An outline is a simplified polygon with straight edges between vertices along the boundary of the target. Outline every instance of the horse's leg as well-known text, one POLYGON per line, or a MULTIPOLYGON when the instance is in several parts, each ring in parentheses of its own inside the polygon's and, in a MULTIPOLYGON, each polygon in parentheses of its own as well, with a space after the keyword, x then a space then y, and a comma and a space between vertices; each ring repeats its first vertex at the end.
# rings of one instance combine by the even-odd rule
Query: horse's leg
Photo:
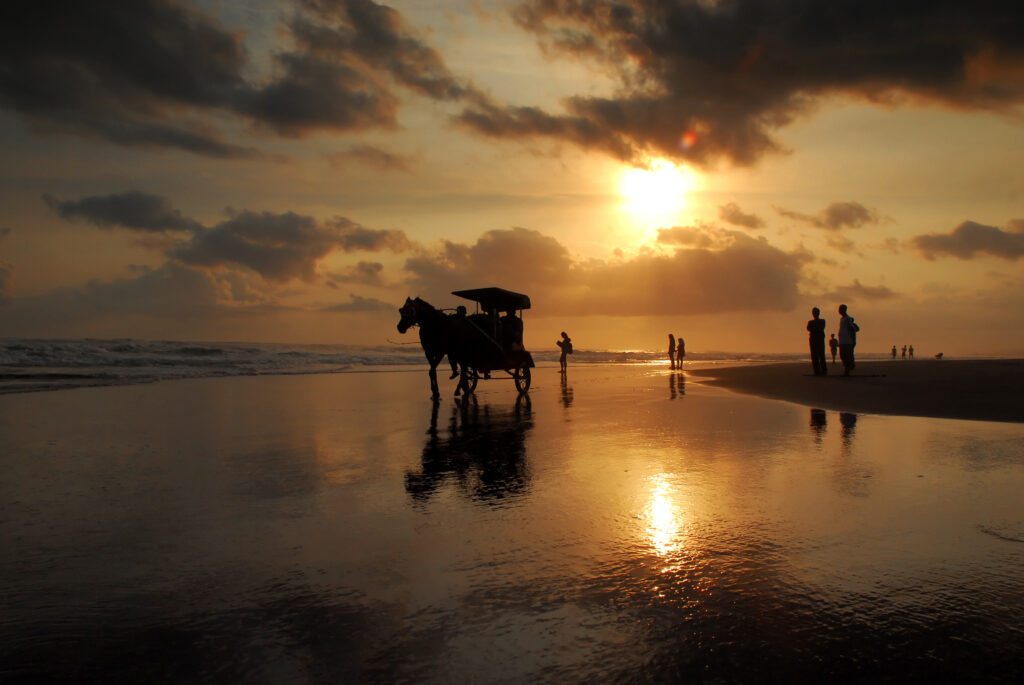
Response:
POLYGON ((439 387, 437 380, 437 376, 436 369, 442 358, 442 355, 428 355, 428 361, 430 365, 429 375, 431 383, 432 396, 436 398, 440 396, 439 387))

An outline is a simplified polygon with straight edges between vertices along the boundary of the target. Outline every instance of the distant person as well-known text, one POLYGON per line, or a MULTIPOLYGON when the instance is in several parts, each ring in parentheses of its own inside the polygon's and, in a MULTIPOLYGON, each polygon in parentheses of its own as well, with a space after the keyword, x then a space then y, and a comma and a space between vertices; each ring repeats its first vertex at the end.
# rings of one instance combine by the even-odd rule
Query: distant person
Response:
POLYGON ((683 367, 683 363, 685 356, 685 343, 683 338, 680 336, 677 340, 676 353, 676 360, 677 368, 681 370, 683 367))
POLYGON ((835 333, 833 333, 830 338, 828 342, 831 354, 833 364, 837 363, 836 362, 836 356, 839 348, 839 344, 837 339, 835 333))
POLYGON ((849 376, 851 371, 855 369, 855 359, 854 350, 856 343, 856 335, 859 330, 859 326, 855 323, 854 318, 847 314, 847 305, 841 304, 837 310, 840 316, 839 333, 838 339, 839 344, 840 357, 844 367, 844 376, 849 376))
POLYGON ((901 350, 901 359, 905 360, 907 356, 907 347, 908 346, 904 345, 901 350))
POLYGON ((897 356, 897 348, 894 344, 891 350, 891 353, 892 359, 895 360, 897 356))
POLYGON ((573 353, 573 348, 571 340, 564 330, 561 334, 561 340, 556 341, 556 345, 561 349, 561 354, 559 359, 560 363, 560 371, 564 374, 567 370, 567 355, 573 353))
POLYGON ((944 354, 941 352, 934 355, 936 360, 940 360, 943 358, 944 354))
POLYGON ((675 338, 673 334, 668 334, 669 343, 668 344, 668 356, 670 360, 670 368, 673 369, 675 368, 675 353, 676 343, 675 338))
POLYGON ((825 335, 826 321, 820 318, 820 309, 815 306, 812 310, 812 319, 807 322, 806 328, 809 334, 809 344, 813 371, 815 376, 827 376, 827 364, 825 354, 825 335))
POLYGON ((914 349, 912 344, 911 344, 908 349, 909 359, 913 359, 914 357, 914 349))

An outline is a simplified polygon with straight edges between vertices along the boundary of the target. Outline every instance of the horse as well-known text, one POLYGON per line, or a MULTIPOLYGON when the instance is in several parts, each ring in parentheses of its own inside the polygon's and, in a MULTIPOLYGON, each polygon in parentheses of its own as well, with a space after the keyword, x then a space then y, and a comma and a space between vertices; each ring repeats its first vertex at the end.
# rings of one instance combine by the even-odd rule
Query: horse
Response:
POLYGON ((399 310, 401 317, 396 329, 403 334, 413 325, 418 325, 420 341, 430 368, 429 372, 432 394, 435 398, 440 396, 436 368, 444 357, 448 354, 454 375, 457 371, 457 363, 454 355, 455 335, 455 326, 450 317, 420 298, 411 299, 407 297, 405 304, 399 310))

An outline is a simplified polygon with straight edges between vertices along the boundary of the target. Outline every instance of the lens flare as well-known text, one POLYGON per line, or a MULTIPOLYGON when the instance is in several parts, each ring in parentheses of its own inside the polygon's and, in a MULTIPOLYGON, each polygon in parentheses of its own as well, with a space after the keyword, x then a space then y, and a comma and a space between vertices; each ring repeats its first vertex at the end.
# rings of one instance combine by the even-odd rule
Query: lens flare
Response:
POLYGON ((697 143, 698 137, 697 133, 693 129, 685 131, 681 136, 680 141, 680 148, 684 150, 689 150, 697 143))

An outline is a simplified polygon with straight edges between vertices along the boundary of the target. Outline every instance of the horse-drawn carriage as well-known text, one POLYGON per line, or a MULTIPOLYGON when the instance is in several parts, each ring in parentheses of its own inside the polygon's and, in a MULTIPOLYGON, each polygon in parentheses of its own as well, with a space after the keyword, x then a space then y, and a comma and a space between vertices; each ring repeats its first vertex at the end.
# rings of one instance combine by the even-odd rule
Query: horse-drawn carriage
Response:
POLYGON ((446 354, 449 358, 454 374, 459 374, 459 383, 455 393, 472 393, 481 378, 489 379, 493 371, 503 371, 511 376, 519 393, 527 393, 531 383, 531 370, 534 366, 532 356, 523 346, 521 312, 531 306, 529 296, 500 288, 490 287, 467 290, 453 291, 453 295, 475 302, 477 306, 474 313, 463 313, 464 308, 460 308, 452 315, 445 314, 419 298, 408 299, 400 310, 401 318, 397 327, 402 334, 413 324, 420 327, 420 340, 430 366, 431 387, 435 397, 439 395, 435 369, 446 354))

